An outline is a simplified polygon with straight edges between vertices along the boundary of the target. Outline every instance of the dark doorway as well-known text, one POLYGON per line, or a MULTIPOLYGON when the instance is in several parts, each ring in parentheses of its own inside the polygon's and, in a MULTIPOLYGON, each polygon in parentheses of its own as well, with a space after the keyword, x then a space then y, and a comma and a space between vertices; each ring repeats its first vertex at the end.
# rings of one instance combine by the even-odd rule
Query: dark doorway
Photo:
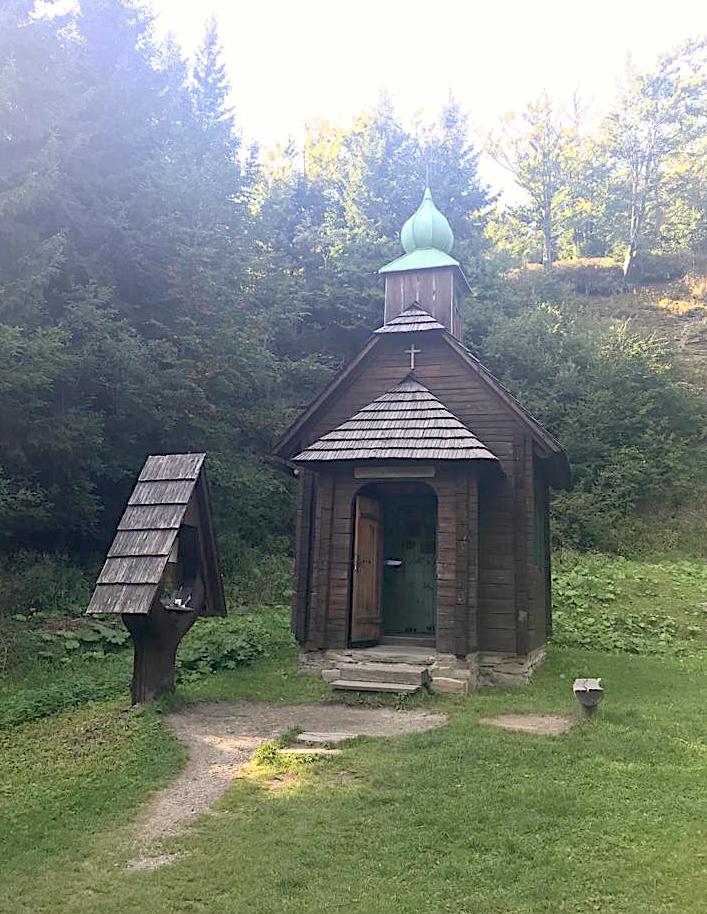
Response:
POLYGON ((428 491, 408 494, 387 494, 383 503, 383 560, 382 627, 384 636, 434 637, 436 628, 436 497, 428 491))
POLYGON ((437 499, 432 490, 422 483, 374 483, 361 490, 354 500, 354 535, 350 643, 354 645, 376 644, 381 640, 421 639, 425 642, 434 639, 436 627, 437 569, 437 499))

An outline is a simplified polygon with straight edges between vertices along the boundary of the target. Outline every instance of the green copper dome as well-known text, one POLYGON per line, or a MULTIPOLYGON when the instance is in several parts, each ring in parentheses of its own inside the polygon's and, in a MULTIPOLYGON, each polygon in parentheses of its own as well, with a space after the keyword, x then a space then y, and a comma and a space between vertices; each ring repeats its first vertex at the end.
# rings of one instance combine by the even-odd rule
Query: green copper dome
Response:
POLYGON ((404 249, 408 254, 421 249, 434 249, 447 253, 451 251, 454 239, 450 225, 445 216, 439 211, 434 203, 429 187, 427 187, 420 205, 416 211, 405 223, 401 231, 401 241, 404 249))
POLYGON ((427 187, 420 205, 414 214, 405 222, 400 235, 405 253, 381 268, 378 273, 384 274, 407 273, 424 270, 452 267, 464 285, 468 290, 469 286, 458 261, 450 255, 454 240, 451 228, 446 218, 435 206, 429 187, 427 187))

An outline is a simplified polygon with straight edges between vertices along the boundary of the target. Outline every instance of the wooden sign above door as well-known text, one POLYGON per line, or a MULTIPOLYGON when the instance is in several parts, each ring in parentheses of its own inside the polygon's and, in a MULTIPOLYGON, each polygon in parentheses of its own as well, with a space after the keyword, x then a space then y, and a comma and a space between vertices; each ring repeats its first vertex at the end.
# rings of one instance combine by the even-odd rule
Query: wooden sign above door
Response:
POLYGON ((433 478, 435 475, 435 467, 431 466, 409 465, 388 466, 386 465, 372 465, 370 466, 356 466, 354 469, 354 478, 359 479, 406 479, 433 478))

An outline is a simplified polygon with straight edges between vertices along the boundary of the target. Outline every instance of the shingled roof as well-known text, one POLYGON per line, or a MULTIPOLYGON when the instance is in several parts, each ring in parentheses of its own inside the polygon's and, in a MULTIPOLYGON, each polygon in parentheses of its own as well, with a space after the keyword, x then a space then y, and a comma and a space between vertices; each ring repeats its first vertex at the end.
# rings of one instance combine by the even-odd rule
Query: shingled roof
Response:
POLYGON ((405 379, 334 430, 326 434, 292 459, 295 462, 377 459, 482 460, 497 461, 497 457, 425 387, 410 374, 405 379))
POLYGON ((444 326, 416 302, 413 302, 399 315, 386 323, 373 332, 377 334, 401 332, 412 332, 430 330, 445 330, 444 326))
POLYGON ((200 533, 202 561, 206 593, 206 615, 225 615, 225 604, 220 576, 203 466, 205 453, 154 456, 147 458, 120 522, 87 610, 88 614, 119 613, 144 615, 149 611, 179 530, 189 510, 200 533))

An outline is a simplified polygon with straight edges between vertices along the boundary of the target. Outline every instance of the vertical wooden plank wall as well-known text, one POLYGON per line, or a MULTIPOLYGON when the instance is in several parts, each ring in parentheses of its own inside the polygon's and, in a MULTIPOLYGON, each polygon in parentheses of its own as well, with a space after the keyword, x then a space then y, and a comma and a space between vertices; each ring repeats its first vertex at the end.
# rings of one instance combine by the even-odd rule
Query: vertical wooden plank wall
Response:
POLYGON ((352 569, 354 522, 353 502, 356 491, 361 487, 361 482, 354 479, 350 468, 334 468, 335 488, 331 540, 328 608, 327 646, 331 648, 345 648, 348 644, 350 621, 350 597, 352 581, 352 569))
POLYGON ((436 644, 439 651, 447 653, 456 653, 458 645, 457 640, 458 634, 456 622, 457 608, 457 489, 455 475, 446 467, 438 468, 437 475, 431 483, 437 495, 437 599, 436 644))
POLYGON ((479 649, 485 651, 515 652, 516 642, 514 523, 513 509, 515 493, 513 472, 497 480, 487 476, 482 481, 479 492, 479 649))
POLYGON ((307 647, 321 649, 326 647, 327 612, 329 581, 329 567, 334 487, 334 479, 330 476, 322 474, 318 480, 313 549, 312 584, 310 603, 310 618, 307 647))
MULTIPOLYGON (((436 477, 429 482, 437 497, 437 650, 462 656, 477 649, 478 561, 477 516, 477 483, 474 469, 449 466, 440 468, 436 477)), ((316 504, 308 630, 306 640, 308 648, 342 648, 348 645, 353 538, 352 505, 356 492, 363 487, 362 482, 354 478, 351 469, 338 468, 320 475, 316 504)), ((299 561, 298 590, 303 586, 303 556, 299 561)))
POLYGON ((478 651, 478 499, 477 476, 474 468, 465 468, 457 470, 457 519, 456 546, 456 647, 454 652, 460 657, 478 651))
POLYGON ((544 515, 545 541, 547 545, 547 552, 545 566, 543 570, 544 582, 543 606, 544 618, 544 626, 538 628, 537 646, 544 643, 551 638, 553 631, 552 608, 552 564, 551 541, 550 510, 550 493, 548 484, 545 480, 543 488, 544 496, 544 515))
MULTIPOLYGON (((550 539, 549 490, 541 460, 535 459, 533 463, 533 472, 540 474, 540 483, 538 487, 542 498, 540 509, 542 513, 544 541, 549 546, 539 566, 535 562, 536 557, 531 535, 531 550, 528 560, 528 570, 530 582, 529 629, 529 649, 532 650, 543 645, 551 635, 551 559, 549 547, 550 539)), ((529 521, 533 534, 535 529, 534 515, 535 511, 534 501, 536 489, 534 483, 531 487, 532 498, 529 508, 530 512, 529 521)))
POLYGON ((418 303, 449 330, 454 333, 459 328, 454 326, 454 314, 456 308, 454 282, 454 269, 449 267, 404 273, 386 274, 385 290, 384 319, 385 323, 400 315, 402 311, 414 302, 418 303))
POLYGON ((298 501, 296 521, 296 541, 293 600, 292 605, 292 631, 299 643, 305 643, 308 639, 310 604, 310 597, 312 585, 312 553, 314 530, 314 516, 316 509, 316 477, 310 470, 300 470, 298 501))

